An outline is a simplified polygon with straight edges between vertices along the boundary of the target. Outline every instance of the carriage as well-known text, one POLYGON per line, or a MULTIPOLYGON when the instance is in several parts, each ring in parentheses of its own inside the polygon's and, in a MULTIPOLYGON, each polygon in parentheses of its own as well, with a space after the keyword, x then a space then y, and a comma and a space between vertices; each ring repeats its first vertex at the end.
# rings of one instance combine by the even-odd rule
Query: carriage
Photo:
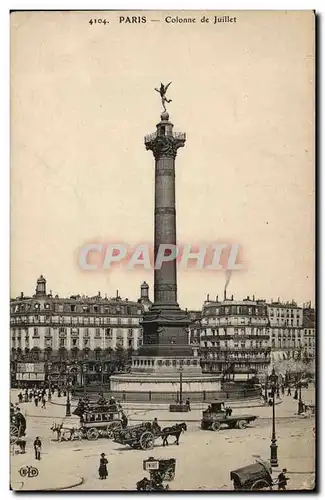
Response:
POLYGON ((96 440, 101 437, 113 438, 115 432, 121 430, 123 426, 122 423, 123 421, 120 410, 117 408, 105 408, 103 409, 95 411, 91 410, 87 411, 80 417, 81 429, 82 433, 86 436, 88 440, 96 440))
POLYGON ((157 491, 168 490, 170 486, 162 484, 165 482, 173 481, 175 477, 176 463, 176 459, 172 458, 166 459, 156 459, 153 457, 149 457, 148 459, 143 461, 143 469, 149 472, 150 479, 145 477, 141 480, 137 482, 137 491, 157 491))
POLYGON ((209 430, 216 431, 220 429, 222 425, 226 425, 227 427, 232 428, 245 429, 247 426, 247 424, 257 419, 257 416, 248 414, 234 416, 232 413, 232 408, 226 407, 224 401, 213 401, 209 406, 209 408, 202 413, 201 425, 201 429, 205 430, 209 430))
POLYGON ((78 428, 73 426, 69 427, 62 422, 59 426, 54 422, 51 428, 52 431, 57 433, 57 437, 58 441, 67 441, 80 440, 85 438, 89 440, 96 440, 100 437, 113 438, 115 432, 123 428, 123 420, 120 410, 106 407, 99 407, 97 405, 96 410, 91 408, 83 412, 80 416, 80 427, 78 428))
POLYGON ((11 412, 10 417, 10 443, 15 443, 19 438, 25 434, 26 425, 26 421, 24 416, 21 413, 15 414, 11 412))
POLYGON ((261 461, 241 468, 230 472, 230 478, 233 482, 234 490, 248 491, 257 490, 272 490, 273 482, 272 475, 272 469, 270 465, 266 462, 261 461))

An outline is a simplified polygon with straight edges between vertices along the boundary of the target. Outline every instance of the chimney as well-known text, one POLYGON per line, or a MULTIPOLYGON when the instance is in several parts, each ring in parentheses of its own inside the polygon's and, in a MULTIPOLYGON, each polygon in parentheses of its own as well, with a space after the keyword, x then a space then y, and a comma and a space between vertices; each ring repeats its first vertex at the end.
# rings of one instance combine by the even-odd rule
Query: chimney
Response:
POLYGON ((24 297, 24 293, 22 292, 21 291, 20 298, 22 299, 24 297))
POLYGON ((235 296, 231 295, 231 299, 233 302, 234 298, 234 297, 235 296))
POLYGON ((226 300, 227 299, 226 294, 226 288, 224 291, 224 300, 226 300))
POLYGON ((209 301, 209 294, 207 294, 207 301, 209 301))
POLYGON ((255 301, 255 295, 253 295, 253 301, 255 301))
POLYGON ((218 294, 216 297, 216 302, 218 302, 218 294))

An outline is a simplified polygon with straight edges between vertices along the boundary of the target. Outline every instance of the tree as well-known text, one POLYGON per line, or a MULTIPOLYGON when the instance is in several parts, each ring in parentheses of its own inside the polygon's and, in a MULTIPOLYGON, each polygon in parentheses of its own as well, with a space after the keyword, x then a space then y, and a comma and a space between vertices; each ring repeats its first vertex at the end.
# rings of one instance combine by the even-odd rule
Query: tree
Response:
POLYGON ((116 364, 116 367, 118 371, 124 370, 127 362, 128 357, 126 349, 124 349, 124 347, 120 345, 117 345, 114 352, 114 356, 116 364))

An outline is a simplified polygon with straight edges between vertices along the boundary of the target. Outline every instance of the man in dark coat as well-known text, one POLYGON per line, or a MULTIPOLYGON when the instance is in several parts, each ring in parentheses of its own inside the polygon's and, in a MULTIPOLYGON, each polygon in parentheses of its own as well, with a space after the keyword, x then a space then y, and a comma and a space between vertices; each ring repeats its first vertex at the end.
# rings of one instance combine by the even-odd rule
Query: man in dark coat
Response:
POLYGON ((287 469, 283 468, 281 473, 279 473, 278 478, 278 490, 286 490, 286 488, 287 482, 289 478, 287 478, 285 474, 286 474, 287 470, 287 469))
POLYGON ((34 444, 35 458, 36 460, 40 460, 41 458, 41 452, 42 444, 40 438, 37 436, 33 444, 34 444))

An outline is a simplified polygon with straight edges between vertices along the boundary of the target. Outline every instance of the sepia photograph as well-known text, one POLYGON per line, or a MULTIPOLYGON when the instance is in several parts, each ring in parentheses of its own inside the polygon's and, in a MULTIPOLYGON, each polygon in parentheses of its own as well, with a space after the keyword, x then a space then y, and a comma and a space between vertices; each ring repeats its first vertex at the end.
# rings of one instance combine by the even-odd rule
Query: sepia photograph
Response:
POLYGON ((316 356, 315 161, 316 15, 314 10, 120 10, 23 10, 10 12, 10 350, 8 354, 10 414, 10 489, 19 492, 107 492, 316 491, 316 356))

